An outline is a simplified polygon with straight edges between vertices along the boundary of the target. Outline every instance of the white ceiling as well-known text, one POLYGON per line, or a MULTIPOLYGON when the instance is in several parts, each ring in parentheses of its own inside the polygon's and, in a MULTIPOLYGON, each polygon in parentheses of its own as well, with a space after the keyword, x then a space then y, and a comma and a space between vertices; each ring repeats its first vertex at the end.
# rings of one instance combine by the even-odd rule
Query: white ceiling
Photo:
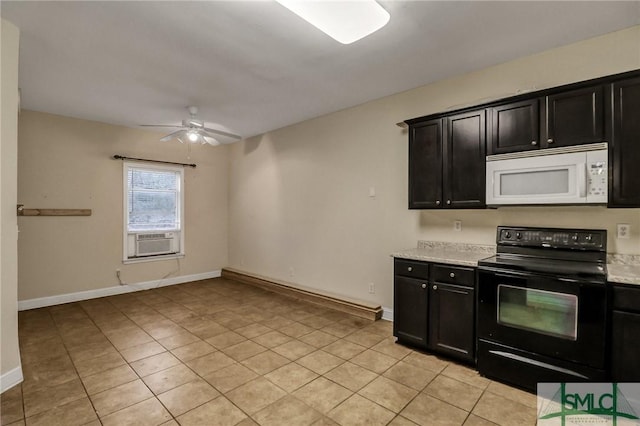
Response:
POLYGON ((352 45, 341 45, 273 1, 198 1, 190 2, 122 1, 42 2, 2 0, 0 7, 1 16, 17 25, 21 31, 19 73, 23 108, 128 126, 146 123, 178 124, 186 114, 185 105, 200 106, 200 116, 207 124, 247 137, 449 77, 482 68, 569 43, 640 24, 640 2, 587 2, 379 1, 392 17, 385 28, 352 45))

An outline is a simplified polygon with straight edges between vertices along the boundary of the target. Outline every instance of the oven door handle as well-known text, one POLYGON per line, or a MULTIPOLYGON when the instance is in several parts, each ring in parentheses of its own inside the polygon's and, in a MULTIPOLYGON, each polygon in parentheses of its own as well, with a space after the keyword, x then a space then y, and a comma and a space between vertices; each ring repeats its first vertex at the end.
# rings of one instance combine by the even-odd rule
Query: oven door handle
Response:
POLYGON ((519 362, 528 364, 536 367, 559 372, 577 377, 583 379, 589 379, 588 377, 575 371, 564 368, 528 358, 518 355, 503 351, 491 350, 489 352, 494 355, 501 357, 519 362))
POLYGON ((589 284, 604 285, 603 281, 588 279, 587 278, 581 279, 577 279, 553 276, 552 272, 546 273, 535 273, 512 270, 506 271, 503 269, 495 268, 487 266, 482 266, 478 268, 478 272, 488 272, 498 277, 508 278, 513 277, 517 277, 530 278, 536 276, 548 277, 548 278, 564 282, 578 284, 589 284))
POLYGON ((503 269, 495 268, 486 266, 482 266, 478 268, 478 272, 488 272, 493 274, 496 276, 507 277, 518 276, 525 277, 529 277, 533 275, 529 272, 524 272, 513 270, 506 271, 503 269))

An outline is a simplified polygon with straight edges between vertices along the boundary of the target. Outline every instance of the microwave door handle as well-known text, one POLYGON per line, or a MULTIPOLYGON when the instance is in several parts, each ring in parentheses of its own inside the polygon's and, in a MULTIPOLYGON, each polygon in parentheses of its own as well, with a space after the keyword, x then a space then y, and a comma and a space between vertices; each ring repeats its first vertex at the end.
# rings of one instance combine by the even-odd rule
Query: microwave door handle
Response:
POLYGON ((586 198, 587 192, 586 163, 577 164, 577 175, 576 177, 577 181, 579 198, 583 199, 586 198))

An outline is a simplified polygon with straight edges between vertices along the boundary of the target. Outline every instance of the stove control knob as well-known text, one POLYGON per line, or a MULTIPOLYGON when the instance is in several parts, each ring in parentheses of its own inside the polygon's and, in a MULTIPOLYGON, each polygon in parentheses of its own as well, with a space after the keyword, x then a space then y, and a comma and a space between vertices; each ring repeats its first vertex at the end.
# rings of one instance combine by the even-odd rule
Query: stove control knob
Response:
POLYGON ((452 272, 449 274, 450 278, 455 278, 455 273, 452 272))
POLYGON ((578 240, 578 236, 579 235, 575 234, 571 237, 572 241, 577 242, 578 240))
POLYGON ((516 235, 516 239, 518 239, 518 240, 522 238, 522 234, 519 232, 517 232, 516 235))
POLYGON ((408 272, 412 272, 412 267, 410 266, 407 268, 408 272))
POLYGON ((511 232, 507 231, 505 234, 505 237, 508 239, 512 238, 511 237, 511 232))
POLYGON ((585 240, 589 242, 592 241, 592 236, 593 235, 589 234, 585 237, 585 240))
POLYGON ((423 283, 421 287, 424 289, 426 289, 427 285, 423 283))

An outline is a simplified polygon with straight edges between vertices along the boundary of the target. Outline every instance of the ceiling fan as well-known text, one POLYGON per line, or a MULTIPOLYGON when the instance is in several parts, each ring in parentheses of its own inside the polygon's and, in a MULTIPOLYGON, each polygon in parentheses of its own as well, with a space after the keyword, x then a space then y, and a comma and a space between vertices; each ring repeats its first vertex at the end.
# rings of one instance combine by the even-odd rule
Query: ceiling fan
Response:
POLYGON ((241 136, 223 131, 205 127, 204 122, 197 118, 198 108, 195 106, 186 107, 190 115, 190 118, 182 120, 182 126, 170 125, 140 125, 144 127, 162 127, 175 128, 179 129, 161 138, 160 141, 164 142, 172 139, 176 139, 182 143, 186 142, 208 144, 215 146, 222 144, 232 143, 243 138, 241 136), (234 139, 229 142, 228 139, 234 139), (225 138, 218 138, 222 136, 225 138))

